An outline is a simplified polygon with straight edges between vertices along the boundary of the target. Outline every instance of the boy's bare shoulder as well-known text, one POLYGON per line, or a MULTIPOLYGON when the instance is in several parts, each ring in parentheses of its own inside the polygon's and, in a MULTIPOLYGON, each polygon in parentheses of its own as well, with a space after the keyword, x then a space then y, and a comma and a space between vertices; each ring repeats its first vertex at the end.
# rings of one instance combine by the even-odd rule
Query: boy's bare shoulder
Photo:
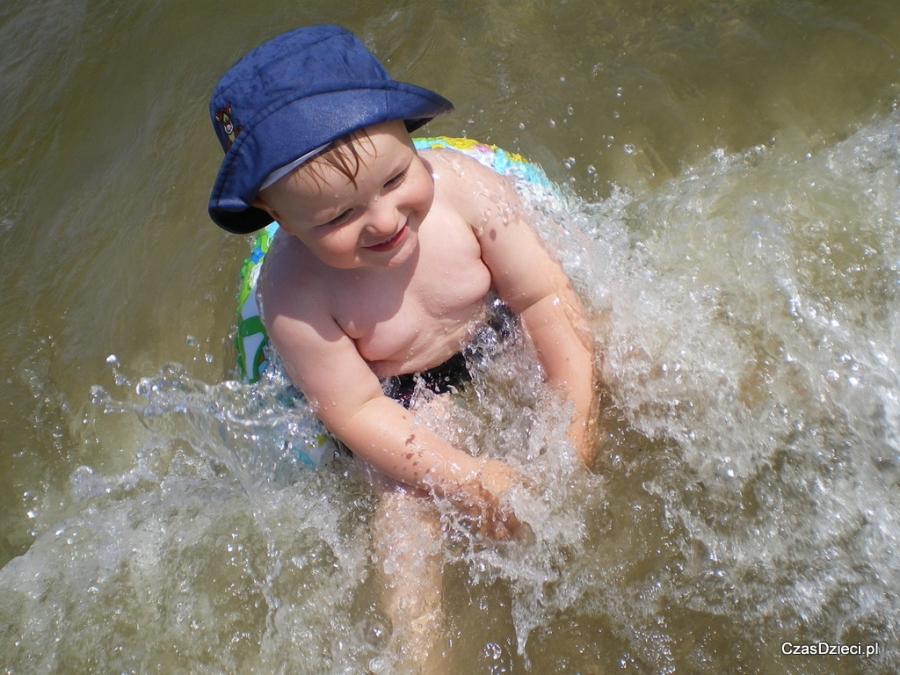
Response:
POLYGON ((449 201, 453 203, 460 214, 477 232, 491 219, 500 216, 510 208, 516 208, 520 203, 514 180, 496 172, 472 157, 460 152, 449 149, 430 150, 426 158, 432 165, 436 193, 441 192, 449 201))
POLYGON ((258 291, 265 319, 280 314, 318 313, 324 311, 325 295, 322 290, 323 286, 320 267, 321 263, 303 246, 292 237, 283 232, 279 231, 273 239, 265 258, 258 282, 258 291))
POLYGON ((474 158, 455 150, 442 148, 423 151, 419 155, 430 164, 435 183, 435 190, 451 200, 471 224, 480 219, 484 201, 508 201, 510 189, 514 192, 514 184, 510 179, 497 173, 474 158))

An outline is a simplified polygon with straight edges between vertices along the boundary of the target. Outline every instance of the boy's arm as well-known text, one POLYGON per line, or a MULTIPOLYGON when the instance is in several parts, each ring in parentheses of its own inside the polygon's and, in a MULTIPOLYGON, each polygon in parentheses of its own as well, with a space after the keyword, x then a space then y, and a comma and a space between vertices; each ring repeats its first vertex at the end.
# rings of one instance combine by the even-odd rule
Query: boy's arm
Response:
POLYGON ((431 491, 454 502, 461 510, 480 517, 483 533, 502 539, 514 535, 519 524, 514 515, 502 508, 498 496, 510 486, 513 473, 505 462, 476 458, 454 447, 423 424, 417 424, 412 413, 383 394, 379 380, 359 354, 354 343, 326 311, 307 307, 305 312, 295 306, 288 312, 282 311, 277 302, 266 302, 269 335, 291 379, 302 391, 315 412, 329 430, 357 456, 385 475, 410 486, 431 491))
POLYGON ((469 185, 477 186, 475 198, 470 195, 463 203, 472 205, 470 221, 481 245, 483 260, 490 270, 495 288, 500 298, 521 317, 550 384, 561 389, 574 404, 574 413, 568 434, 586 466, 592 461, 594 449, 588 429, 593 401, 593 372, 594 340, 582 305, 560 265, 548 251, 526 218, 520 197, 508 180, 479 165, 471 170, 469 185))

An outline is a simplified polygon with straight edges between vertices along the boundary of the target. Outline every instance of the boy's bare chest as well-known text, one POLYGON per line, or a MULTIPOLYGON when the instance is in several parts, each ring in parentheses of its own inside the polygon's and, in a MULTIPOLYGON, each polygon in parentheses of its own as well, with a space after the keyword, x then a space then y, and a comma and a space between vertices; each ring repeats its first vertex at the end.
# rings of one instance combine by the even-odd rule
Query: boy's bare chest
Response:
POLYGON ((450 358, 466 340, 471 324, 482 316, 491 281, 490 272, 481 259, 478 241, 472 235, 443 237, 422 236, 417 254, 406 272, 383 276, 377 285, 363 281, 338 290, 335 296, 334 315, 346 334, 354 340, 360 354, 381 377, 430 368, 450 358))

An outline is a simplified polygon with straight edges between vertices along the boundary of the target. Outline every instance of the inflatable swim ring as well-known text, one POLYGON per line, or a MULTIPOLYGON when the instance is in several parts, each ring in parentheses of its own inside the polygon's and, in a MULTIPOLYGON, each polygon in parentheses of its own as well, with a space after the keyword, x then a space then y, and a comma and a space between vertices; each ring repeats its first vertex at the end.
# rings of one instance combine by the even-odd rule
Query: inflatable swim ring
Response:
MULTIPOLYGON (((256 286, 265 255, 279 226, 274 222, 258 233, 254 240, 250 254, 241 267, 237 311, 237 329, 235 335, 235 342, 239 378, 246 383, 254 383, 259 381, 269 363, 268 342, 266 331, 261 319, 256 297, 256 286)), ((528 185, 539 189, 542 195, 553 194, 553 186, 541 168, 528 162, 520 155, 508 152, 498 147, 463 138, 434 137, 414 139, 416 150, 435 149, 450 149, 468 155, 499 174, 511 176, 516 180, 517 186, 528 185)), ((310 453, 299 458, 306 463, 318 465, 325 450, 310 449, 310 453)), ((322 437, 319 449, 326 441, 322 437)))

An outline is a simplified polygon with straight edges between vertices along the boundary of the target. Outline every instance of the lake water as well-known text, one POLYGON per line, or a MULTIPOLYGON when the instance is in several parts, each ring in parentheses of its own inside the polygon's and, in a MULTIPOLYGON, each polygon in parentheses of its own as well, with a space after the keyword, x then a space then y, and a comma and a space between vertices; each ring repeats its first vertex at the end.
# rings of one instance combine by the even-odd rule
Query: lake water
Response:
POLYGON ((397 77, 437 90, 456 103, 457 111, 426 126, 427 133, 474 137, 522 153, 542 166, 567 195, 562 237, 540 222, 590 309, 602 348, 605 439, 592 472, 579 471, 564 443, 558 412, 531 388, 539 376, 527 354, 515 353, 491 367, 481 403, 460 414, 453 431, 525 467, 540 483, 513 496, 536 534, 533 543, 494 547, 446 521, 446 660, 451 673, 892 673, 900 670, 900 18, 897 0, 654 0, 287 2, 8 0, 0 7, 0 119, 5 120, 0 165, 0 670, 11 673, 385 673, 385 624, 375 605, 369 526, 376 500, 346 460, 312 472, 293 460, 292 444, 311 442, 317 429, 303 405, 290 409, 277 383, 248 388, 233 382, 236 275, 250 243, 216 229, 204 210, 220 158, 205 107, 218 75, 249 48, 290 27, 336 22, 358 33, 397 77), (785 644, 877 648, 878 655, 787 655, 785 644))

